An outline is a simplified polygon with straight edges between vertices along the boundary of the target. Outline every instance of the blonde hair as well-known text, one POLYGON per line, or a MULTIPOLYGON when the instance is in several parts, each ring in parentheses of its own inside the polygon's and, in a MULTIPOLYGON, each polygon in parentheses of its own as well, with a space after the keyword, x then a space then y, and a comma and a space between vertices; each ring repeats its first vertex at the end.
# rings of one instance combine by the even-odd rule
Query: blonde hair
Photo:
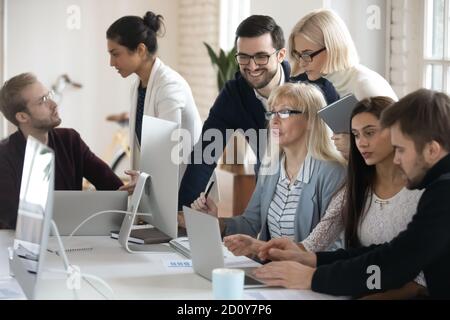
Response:
MULTIPOLYGON (((273 90, 268 100, 268 108, 270 112, 273 107, 280 99, 287 100, 292 108, 296 110, 302 111, 307 118, 308 123, 307 146, 308 151, 314 159, 337 162, 343 165, 345 162, 341 155, 336 149, 332 143, 330 138, 331 132, 322 119, 318 115, 318 111, 323 107, 327 105, 322 92, 316 85, 307 83, 286 83, 273 90)), ((283 152, 278 146, 271 141, 270 135, 268 145, 266 152, 265 159, 263 160, 264 166, 273 165, 271 162, 275 161, 275 157, 279 160, 283 152)))
POLYGON ((296 36, 301 34, 309 41, 326 48, 328 59, 320 73, 327 74, 347 69, 359 63, 359 57, 353 41, 348 29, 343 20, 333 11, 325 9, 320 9, 311 12, 302 18, 294 27, 289 37, 289 53, 293 62, 292 65, 293 74, 297 74, 301 71, 301 67, 298 61, 294 59, 293 53, 295 49, 295 44, 294 40, 296 36))

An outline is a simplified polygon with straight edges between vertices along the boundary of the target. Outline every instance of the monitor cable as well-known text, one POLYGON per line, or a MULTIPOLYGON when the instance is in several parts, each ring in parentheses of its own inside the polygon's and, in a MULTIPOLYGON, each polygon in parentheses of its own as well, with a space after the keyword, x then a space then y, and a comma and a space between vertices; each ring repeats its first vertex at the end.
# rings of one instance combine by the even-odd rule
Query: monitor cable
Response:
POLYGON ((53 231, 56 237, 65 269, 65 271, 58 270, 52 269, 48 269, 48 271, 55 272, 62 272, 68 275, 67 283, 68 287, 72 289, 74 293, 76 299, 78 299, 78 294, 77 296, 76 290, 81 289, 76 285, 72 285, 81 279, 85 280, 90 286, 107 300, 114 300, 114 292, 112 288, 102 279, 94 275, 83 273, 81 272, 79 267, 75 265, 70 264, 69 260, 66 254, 56 223, 52 219, 51 226, 53 231), (97 288, 89 280, 95 281, 101 284, 105 288, 109 291, 109 296, 103 293, 97 288))

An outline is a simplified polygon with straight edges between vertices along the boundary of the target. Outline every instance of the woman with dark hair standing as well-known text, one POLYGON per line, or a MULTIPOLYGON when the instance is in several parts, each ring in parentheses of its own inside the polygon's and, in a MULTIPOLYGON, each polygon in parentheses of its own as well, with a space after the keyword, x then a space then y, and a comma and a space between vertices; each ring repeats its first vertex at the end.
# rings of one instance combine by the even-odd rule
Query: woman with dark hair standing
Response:
MULTIPOLYGON (((201 121, 190 87, 183 77, 162 62, 157 56, 158 43, 156 36, 160 36, 164 27, 162 16, 149 11, 143 18, 136 16, 124 16, 113 23, 106 32, 108 50, 110 57, 110 65, 116 69, 123 79, 135 73, 138 77, 131 92, 130 127, 131 165, 133 169, 138 169, 139 165, 142 123, 143 115, 147 115, 178 123, 181 129, 189 131, 191 138, 191 148, 197 142, 201 132, 201 121)), ((180 182, 184 172, 185 166, 180 169, 180 182)))
MULTIPOLYGON (((394 102, 390 97, 373 97, 364 99, 357 104, 351 115, 351 130, 350 149, 346 187, 337 193, 331 201, 323 218, 309 236, 299 244, 289 243, 289 239, 275 240, 261 248, 263 257, 267 258, 287 260, 297 260, 297 254, 305 251, 312 252, 323 251, 339 237, 343 230, 345 237, 345 248, 352 248, 381 244, 390 241, 405 229, 415 213, 422 191, 406 189, 406 180, 398 166, 394 164, 394 149, 391 143, 389 129, 382 129, 380 123, 380 116, 383 110, 394 102), (266 255, 270 248, 286 248, 281 256, 266 255)), ((407 299, 416 297, 424 292, 426 284, 422 272, 414 281, 409 283, 402 288, 375 295, 367 298, 400 299, 407 299)), ((286 266, 286 274, 290 268, 286 266)))

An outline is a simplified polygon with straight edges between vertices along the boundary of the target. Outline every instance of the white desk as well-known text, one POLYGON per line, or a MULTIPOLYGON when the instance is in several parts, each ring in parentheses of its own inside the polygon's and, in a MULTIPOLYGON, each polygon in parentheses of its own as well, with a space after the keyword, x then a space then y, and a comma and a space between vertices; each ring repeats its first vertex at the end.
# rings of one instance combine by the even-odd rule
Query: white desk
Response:
MULTIPOLYGON (((211 282, 194 273, 191 268, 167 268, 165 261, 185 259, 181 255, 174 253, 129 254, 119 244, 117 240, 102 236, 103 237, 73 237, 82 242, 92 246, 94 250, 71 253, 67 254, 71 264, 79 266, 82 273, 88 273, 100 277, 109 284, 114 291, 114 299, 162 299, 197 300, 212 299, 212 291, 211 282)), ((58 273, 44 272, 39 292, 39 299, 73 299, 73 292, 66 287, 66 275, 58 273)), ((272 299, 284 299, 288 298, 305 299, 337 299, 338 297, 320 294, 309 291, 270 289, 254 289, 245 291, 254 293, 247 298, 254 298, 270 290, 272 299)), ((12 245, 13 232, 0 230, 0 277, 9 276, 9 268, 7 247, 12 245)), ((77 291, 79 299, 105 299, 86 283, 82 281, 82 289, 77 291)), ((62 259, 54 254, 50 253, 46 256, 45 268, 58 269, 63 271, 62 259)), ((95 286, 103 292, 109 293, 99 285, 95 286)))

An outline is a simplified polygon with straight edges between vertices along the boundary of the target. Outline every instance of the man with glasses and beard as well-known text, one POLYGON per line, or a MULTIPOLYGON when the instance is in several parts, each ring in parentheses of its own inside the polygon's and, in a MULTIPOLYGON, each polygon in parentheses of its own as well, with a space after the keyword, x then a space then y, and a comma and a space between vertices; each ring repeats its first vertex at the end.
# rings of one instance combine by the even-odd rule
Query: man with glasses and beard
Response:
POLYGON ((130 184, 123 186, 122 182, 107 165, 92 152, 74 129, 57 128, 61 123, 56 104, 52 99, 53 94, 32 74, 24 73, 7 80, 0 91, 0 110, 6 118, 19 129, 0 143, 0 229, 14 229, 16 224, 18 206, 21 181, 27 137, 31 135, 54 150, 55 154, 55 190, 82 190, 83 177, 89 181, 99 190, 132 190, 138 176, 136 172, 132 171, 128 172, 133 178, 130 184))
MULTIPOLYGON (((210 143, 204 135, 209 129, 215 129, 220 131, 224 148, 229 138, 226 134, 227 129, 246 131, 252 129, 258 134, 258 130, 266 128, 265 112, 268 98, 273 89, 288 81, 290 76, 290 65, 284 60, 286 56, 285 40, 282 30, 270 16, 253 15, 241 22, 237 29, 235 43, 237 49, 236 60, 239 65, 239 70, 236 74, 235 79, 228 81, 216 99, 204 124, 200 141, 196 144, 190 158, 190 162, 181 183, 179 194, 179 209, 184 205, 189 206, 204 189, 214 170, 223 150, 212 155, 213 161, 205 161, 203 152, 210 143), (195 162, 194 154, 201 154, 202 158, 200 163, 195 162)), ((251 146, 256 155, 259 163, 264 150, 259 150, 258 146, 265 143, 260 143, 258 137, 258 144, 251 146)))

